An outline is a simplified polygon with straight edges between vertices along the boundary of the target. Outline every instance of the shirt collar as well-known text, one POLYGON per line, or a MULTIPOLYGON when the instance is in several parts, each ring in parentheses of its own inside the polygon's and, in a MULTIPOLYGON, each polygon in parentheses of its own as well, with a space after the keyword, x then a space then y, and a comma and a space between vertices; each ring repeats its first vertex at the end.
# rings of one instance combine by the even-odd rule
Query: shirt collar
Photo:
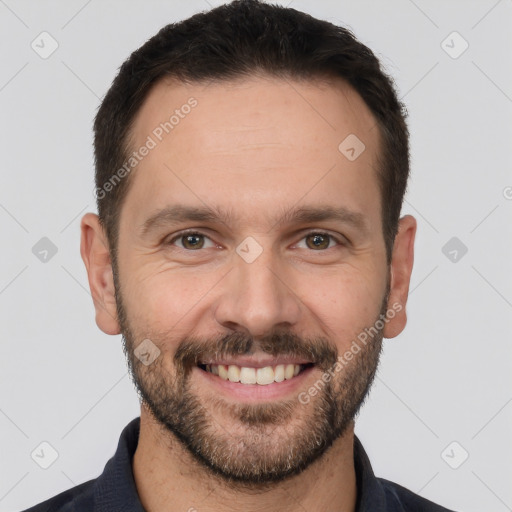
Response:
POLYGON ((387 506, 385 492, 374 473, 369 459, 359 439, 354 434, 354 462, 356 475, 357 493, 357 499, 356 512, 364 512, 368 511, 377 512, 383 512, 387 510, 387 506))
MULTIPOLYGON (((96 479, 94 494, 95 502, 98 512, 145 512, 138 495, 133 474, 132 466, 133 456, 137 448, 140 429, 140 416, 130 422, 121 433, 117 449, 114 455, 107 463, 102 474, 96 479)), ((354 459, 357 487, 357 499, 356 512, 363 512, 369 511, 378 512, 386 510, 386 501, 385 492, 379 481, 375 476, 368 457, 359 439, 354 434, 354 459)))
POLYGON ((107 463, 102 474, 97 480, 94 493, 95 509, 99 512, 145 512, 138 495, 133 474, 132 465, 133 456, 137 448, 140 429, 140 416, 130 422, 123 430, 120 437, 117 449, 114 455, 107 463))

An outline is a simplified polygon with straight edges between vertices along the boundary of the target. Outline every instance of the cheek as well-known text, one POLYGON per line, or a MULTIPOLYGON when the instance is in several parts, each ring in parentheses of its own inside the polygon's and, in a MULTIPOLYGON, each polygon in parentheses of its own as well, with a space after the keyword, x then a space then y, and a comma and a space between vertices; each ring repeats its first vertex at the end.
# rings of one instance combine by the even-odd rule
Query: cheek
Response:
MULTIPOLYGON (((209 268, 198 266, 171 268, 166 264, 132 266, 125 269, 127 278, 123 282, 123 298, 132 328, 145 337, 152 333, 155 337, 178 339, 203 326, 213 326, 212 308, 222 300, 229 300, 233 293, 228 287, 237 285, 227 276, 228 267, 209 268)), ((306 331, 312 334, 322 335, 345 346, 366 327, 371 326, 379 314, 385 287, 385 272, 374 264, 369 253, 353 264, 346 263, 329 269, 318 266, 307 271, 296 269, 291 265, 287 270, 286 281, 291 287, 289 300, 299 301, 303 314, 296 328, 303 326, 306 331)))
POLYGON ((326 335, 341 347, 348 346, 355 337, 367 327, 371 326, 377 319, 381 308, 385 283, 382 279, 372 279, 376 274, 364 274, 357 272, 340 272, 321 278, 318 275, 313 284, 299 294, 303 301, 327 329, 326 335))
POLYGON ((152 332, 167 331, 184 326, 202 310, 207 303, 208 292, 213 291, 222 274, 213 272, 201 272, 197 267, 186 269, 147 269, 131 275, 126 294, 129 298, 129 309, 134 318, 133 322, 140 327, 145 326, 152 332))

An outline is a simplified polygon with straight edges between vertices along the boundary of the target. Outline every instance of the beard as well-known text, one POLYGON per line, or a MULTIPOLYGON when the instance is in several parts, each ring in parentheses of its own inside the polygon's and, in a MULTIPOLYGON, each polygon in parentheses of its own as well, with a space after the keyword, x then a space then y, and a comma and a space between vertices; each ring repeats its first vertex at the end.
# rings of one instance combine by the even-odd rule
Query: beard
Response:
MULTIPOLYGON (((236 331, 216 338, 187 337, 177 341, 171 338, 172 332, 151 333, 149 329, 144 330, 145 336, 140 336, 130 325, 119 287, 115 284, 118 317, 123 339, 123 349, 126 356, 130 375, 140 400, 158 423, 163 433, 177 440, 208 473, 231 485, 247 489, 260 489, 300 473, 324 455, 331 445, 348 430, 367 397, 376 373, 382 348, 383 328, 377 330, 374 324, 386 314, 389 292, 389 281, 382 301, 380 313, 373 324, 358 332, 362 332, 370 328, 378 332, 340 369, 333 369, 338 359, 337 347, 324 338, 302 338, 290 331, 274 331, 256 341, 250 336, 236 331), (297 397, 262 403, 231 403, 212 393, 206 396, 204 388, 198 393, 194 372, 205 371, 197 365, 203 360, 251 354, 256 350, 275 356, 295 356, 312 362, 317 373, 318 392, 305 403, 297 397), (160 351, 160 355, 149 365, 144 365, 134 352, 139 343, 148 338, 160 351), (331 373, 331 379, 325 382, 319 370, 331 373), (177 347, 173 355, 167 350, 171 345, 177 347)), ((114 271, 114 283, 118 281, 114 271)))

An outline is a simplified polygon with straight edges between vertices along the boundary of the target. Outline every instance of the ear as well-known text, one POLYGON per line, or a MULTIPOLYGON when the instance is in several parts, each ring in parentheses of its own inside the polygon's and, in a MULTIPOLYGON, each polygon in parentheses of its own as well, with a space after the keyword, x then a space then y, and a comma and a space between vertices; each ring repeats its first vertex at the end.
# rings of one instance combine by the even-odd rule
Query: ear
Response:
POLYGON ((118 324, 113 275, 107 238, 96 214, 88 213, 81 219, 81 241, 80 252, 88 273, 88 279, 96 314, 96 322, 99 328, 107 334, 115 335, 121 332, 118 324))
POLYGON ((388 301, 388 310, 395 310, 395 316, 389 319, 384 328, 383 335, 386 339, 395 337, 402 332, 405 327, 407 321, 406 312, 406 305, 414 258, 414 243, 417 226, 416 219, 410 215, 406 215, 400 219, 398 232, 395 238, 393 249, 391 264, 391 272, 390 293, 388 301))

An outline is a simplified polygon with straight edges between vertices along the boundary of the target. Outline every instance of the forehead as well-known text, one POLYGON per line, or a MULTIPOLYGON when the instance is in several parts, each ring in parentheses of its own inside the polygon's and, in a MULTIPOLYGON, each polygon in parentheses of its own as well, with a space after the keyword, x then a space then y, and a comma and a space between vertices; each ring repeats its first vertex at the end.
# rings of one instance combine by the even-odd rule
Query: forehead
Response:
POLYGON ((283 204, 294 204, 307 194, 311 198, 319 194, 343 197, 346 205, 361 210, 371 202, 380 202, 376 170, 376 159, 380 146, 380 137, 374 116, 357 92, 340 78, 327 81, 302 81, 264 76, 255 76, 236 80, 186 84, 172 79, 161 80, 151 90, 133 122, 130 139, 132 149, 136 151, 152 139, 154 146, 140 162, 130 177, 131 182, 126 201, 137 200, 141 214, 165 206, 184 193, 192 203, 202 198, 213 205, 230 203, 228 207, 243 203, 265 208, 274 203, 282 208, 283 204), (354 160, 352 148, 358 153, 364 151, 354 160))
MULTIPOLYGON (((378 137, 375 118, 362 98, 346 81, 340 78, 305 80, 299 81, 262 75, 255 75, 231 80, 186 83, 170 78, 161 79, 153 86, 134 119, 131 132, 134 143, 142 143, 144 137, 153 132, 162 122, 169 121, 174 113, 173 127, 174 137, 180 139, 180 130, 175 129, 185 116, 190 118, 184 124, 199 137, 207 130, 214 134, 217 128, 238 131, 254 128, 266 129, 280 121, 287 129, 288 134, 305 135, 313 143, 318 141, 313 136, 316 131, 324 137, 329 134, 335 143, 347 129, 356 132, 370 144, 378 137), (194 113, 200 111, 200 115, 188 116, 191 98, 196 100, 198 109, 194 107, 194 113), (286 121, 302 119, 307 124, 295 125, 286 121), (211 125, 205 126, 205 121, 211 121, 211 125)), ((230 146, 234 140, 221 140, 217 138, 213 143, 229 142, 230 146)), ((213 137, 206 137, 201 142, 208 143, 213 137)), ((269 138, 280 134, 268 131, 269 138)))

